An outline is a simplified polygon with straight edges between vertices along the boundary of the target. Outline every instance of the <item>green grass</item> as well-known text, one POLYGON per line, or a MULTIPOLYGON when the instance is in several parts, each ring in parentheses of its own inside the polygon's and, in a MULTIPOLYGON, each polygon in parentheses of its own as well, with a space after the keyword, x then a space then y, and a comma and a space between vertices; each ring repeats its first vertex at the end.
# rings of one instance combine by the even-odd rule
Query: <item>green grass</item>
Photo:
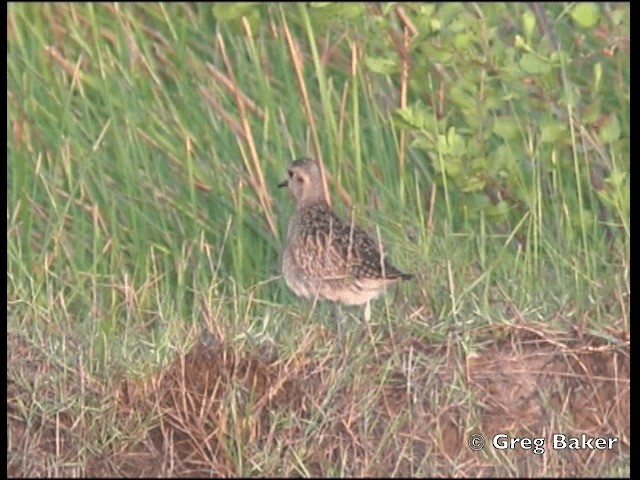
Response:
MULTIPOLYGON (((237 379, 235 368, 223 377, 230 382, 215 414, 230 421, 228 436, 217 430, 224 453, 210 453, 209 475, 379 475, 548 474, 621 475, 628 471, 628 442, 609 464, 602 455, 574 472, 553 455, 543 471, 536 461, 506 454, 468 457, 468 449, 450 451, 487 423, 469 370, 470 360, 502 344, 502 353, 523 354, 533 332, 572 362, 576 351, 590 351, 591 339, 628 362, 630 217, 629 5, 556 4, 544 6, 558 50, 539 31, 532 12, 523 4, 282 5, 136 4, 11 4, 8 9, 7 239, 9 466, 14 475, 56 475, 135 471, 127 458, 159 423, 160 411, 123 400, 121 386, 142 384, 190 352, 207 331, 220 351, 231 351, 271 381, 301 383, 298 416, 276 388, 266 424, 251 424, 258 388, 237 379), (292 158, 320 157, 330 175, 329 187, 334 208, 382 237, 393 263, 418 277, 375 303, 371 325, 348 325, 345 345, 338 345, 325 306, 299 302, 278 277, 278 253, 293 202, 276 188, 292 158), (427 440, 411 426, 423 422, 434 434, 427 440)), ((578 372, 591 387, 603 376, 612 376, 622 413, 629 390, 625 370, 595 374, 582 356, 583 370, 562 376, 560 390, 570 398, 578 372)), ((612 422, 600 435, 629 436, 628 424, 612 422)), ((588 428, 569 414, 561 425, 588 428)))

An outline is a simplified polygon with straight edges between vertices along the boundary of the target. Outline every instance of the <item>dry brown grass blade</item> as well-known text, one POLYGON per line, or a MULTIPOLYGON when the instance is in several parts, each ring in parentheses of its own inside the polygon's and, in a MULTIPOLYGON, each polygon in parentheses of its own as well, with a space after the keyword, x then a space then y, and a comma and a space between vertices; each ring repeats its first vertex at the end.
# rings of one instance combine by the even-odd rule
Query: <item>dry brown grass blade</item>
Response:
MULTIPOLYGON (((409 56, 410 29, 406 25, 407 20, 401 7, 396 7, 396 13, 401 20, 406 23, 403 32, 403 37, 401 45, 398 45, 401 51, 399 52, 402 59, 402 67, 400 81, 400 103, 399 107, 402 109, 406 108, 407 104, 408 79, 410 67, 409 56)), ((407 139, 407 130, 401 129, 399 133, 400 136, 399 141, 398 166, 400 171, 404 171, 407 139)))
POLYGON ((305 111, 310 128, 314 145, 315 157, 320 166, 322 178, 324 197, 328 204, 331 205, 327 184, 325 170, 322 158, 317 129, 302 72, 302 62, 299 50, 291 34, 287 24, 285 16, 281 15, 283 27, 292 62, 293 67, 305 109, 305 111))
POLYGON ((249 157, 252 163, 244 162, 247 172, 252 180, 250 183, 254 189, 259 201, 269 229, 275 238, 279 239, 278 229, 275 222, 271 204, 271 197, 269 196, 252 133, 249 123, 243 94, 239 91, 231 63, 227 54, 223 38, 218 31, 217 38, 217 43, 222 55, 225 66, 233 88, 233 92, 238 109, 244 140, 249 149, 249 157))
POLYGON ((410 34, 412 36, 416 35, 417 31, 415 26, 407 14, 402 6, 399 5, 395 7, 395 12, 401 21, 404 26, 405 32, 410 34))
POLYGON ((219 83, 231 93, 239 92, 237 93, 242 96, 245 106, 261 119, 264 119, 264 111, 259 107, 256 104, 253 100, 242 91, 238 91, 234 86, 234 84, 228 76, 221 72, 213 65, 207 62, 206 67, 219 83))
POLYGON ((245 133, 242 127, 223 107, 204 87, 200 86, 198 90, 204 101, 213 108, 228 126, 229 126, 236 136, 241 138, 246 141, 245 133))

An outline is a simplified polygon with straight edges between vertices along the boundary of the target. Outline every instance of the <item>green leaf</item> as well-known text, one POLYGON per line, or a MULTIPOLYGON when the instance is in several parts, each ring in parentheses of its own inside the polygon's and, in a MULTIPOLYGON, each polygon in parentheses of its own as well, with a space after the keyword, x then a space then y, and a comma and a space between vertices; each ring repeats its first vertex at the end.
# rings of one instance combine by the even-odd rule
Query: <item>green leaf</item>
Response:
POLYGON ((593 2, 586 2, 584 3, 578 3, 571 9, 570 14, 571 18, 580 26, 586 28, 593 27, 598 22, 600 15, 600 9, 599 5, 593 2))
POLYGON ((522 57, 519 63, 520 68, 524 71, 529 74, 545 74, 551 72, 551 66, 545 61, 539 57, 533 54, 525 53, 522 57))
POLYGON ((479 176, 475 175, 474 176, 466 177, 460 187, 462 191, 466 193, 483 190, 485 186, 485 179, 479 176))
POLYGON ((616 201, 613 194, 609 191, 605 190, 600 190, 595 192, 599 200, 603 203, 604 203, 607 208, 611 209, 615 209, 616 207, 616 201))
POLYGON ((370 70, 375 73, 387 75, 398 73, 401 69, 399 61, 396 59, 384 57, 377 57, 365 56, 365 63, 370 70))
POLYGON ((460 177, 462 169, 461 162, 460 158, 455 157, 451 157, 443 160, 444 168, 445 171, 448 176, 454 179, 458 179, 460 177))
POLYGON ((518 49, 529 51, 532 49, 530 47, 522 36, 516 34, 514 44, 518 49))
POLYGON ((231 3, 216 3, 212 9, 214 15, 217 20, 228 25, 231 31, 237 34, 244 33, 245 31, 242 21, 243 16, 246 19, 253 35, 257 33, 260 24, 261 16, 261 6, 259 2, 245 3, 237 2, 231 3))
POLYGON ((455 131, 455 127, 451 127, 446 135, 439 135, 437 145, 438 151, 443 155, 458 157, 465 153, 464 141, 455 131))
POLYGON ((258 2, 231 2, 229 3, 215 3, 212 9, 213 14, 219 22, 220 21, 225 22, 239 19, 243 16, 248 16, 251 12, 257 8, 256 6, 261 4, 258 2))
MULTIPOLYGON (((497 169, 502 172, 507 176, 509 176, 515 172, 519 172, 520 169, 516 161, 514 153, 510 147, 506 144, 498 147, 493 154, 493 164, 500 166, 497 169)), ((492 164, 492 168, 496 168, 493 166, 492 164)))
POLYGON ((456 20, 464 11, 464 5, 460 2, 444 2, 439 4, 439 8, 436 14, 437 17, 441 20, 443 25, 448 25, 452 21, 456 20))
POLYGON ((524 34, 527 39, 530 39, 535 29, 536 25, 536 18, 534 14, 531 10, 527 9, 522 15, 521 21, 524 34))
POLYGON ((503 217, 507 215, 509 211, 509 205, 506 201, 502 200, 497 203, 497 204, 489 206, 485 209, 485 215, 492 217, 503 217))
POLYGON ((614 187, 619 188, 623 185, 627 176, 628 175, 624 172, 615 168, 605 180, 605 182, 614 187))
POLYGON ((603 70, 602 63, 598 62, 593 66, 594 76, 594 91, 598 91, 600 86, 601 79, 602 79, 603 70))
POLYGON ((628 7, 629 9, 628 3, 626 9, 624 8, 619 9, 611 11, 611 19, 614 25, 620 25, 629 20, 629 14, 628 7))
POLYGON ((494 121, 493 129, 493 133, 507 141, 512 139, 517 136, 519 131, 518 126, 513 117, 507 116, 501 117, 496 117, 494 121))
POLYGON ((598 97, 593 101, 585 106, 583 111, 582 116, 584 123, 591 124, 593 123, 602 116, 601 99, 598 97))
POLYGON ((478 157, 473 159, 471 163, 471 167, 472 171, 476 172, 485 173, 487 170, 487 165, 488 167, 487 161, 485 157, 478 157))
POLYGON ((447 153, 450 155, 458 157, 464 155, 466 152, 466 145, 463 137, 456 133, 455 127, 450 127, 446 135, 447 153))
POLYGON ((311 2, 309 5, 311 9, 310 14, 316 19, 320 19, 324 21, 337 20, 348 20, 362 16, 366 9, 365 5, 359 2, 311 2))
POLYGON ((430 3, 426 4, 427 3, 423 4, 419 4, 416 11, 416 15, 419 17, 430 17, 432 16, 436 6, 434 3, 430 3))
MULTIPOLYGON (((440 46, 432 43, 429 43, 423 47, 424 54, 424 58, 429 60, 431 62, 435 62, 444 64, 448 64, 453 60, 453 55, 450 48, 440 46)), ((435 30, 435 29, 432 25, 432 29, 435 30)))
POLYGON ((564 91, 561 96, 561 103, 565 105, 574 107, 579 104, 580 98, 581 97, 580 92, 577 86, 572 87, 574 88, 569 88, 564 91))
POLYGON ((426 123, 425 117, 427 113, 424 109, 416 106, 408 107, 402 109, 397 109, 393 114, 393 119, 400 128, 418 129, 422 129, 425 127, 426 123))
POLYGON ((459 50, 465 49, 470 47, 474 41, 475 35, 470 32, 462 32, 456 34, 454 38, 454 46, 459 50))
POLYGON ((565 123, 554 121, 549 121, 549 122, 542 124, 540 128, 541 135, 540 136, 540 143, 552 143, 556 142, 566 135, 567 130, 567 126, 565 123))
POLYGON ((458 106, 462 109, 475 109, 477 106, 476 98, 469 94, 469 93, 462 85, 458 85, 451 88, 449 93, 451 100, 458 106))
POLYGON ((621 134, 621 130, 620 123, 616 114, 611 114, 601 127, 599 133, 599 138, 602 143, 610 143, 614 141, 618 140, 621 134))
POLYGON ((486 152, 486 146, 482 140, 482 142, 475 136, 468 138, 466 145, 466 155, 474 159, 472 162, 472 169, 474 169, 475 162, 480 159, 476 158, 486 152))

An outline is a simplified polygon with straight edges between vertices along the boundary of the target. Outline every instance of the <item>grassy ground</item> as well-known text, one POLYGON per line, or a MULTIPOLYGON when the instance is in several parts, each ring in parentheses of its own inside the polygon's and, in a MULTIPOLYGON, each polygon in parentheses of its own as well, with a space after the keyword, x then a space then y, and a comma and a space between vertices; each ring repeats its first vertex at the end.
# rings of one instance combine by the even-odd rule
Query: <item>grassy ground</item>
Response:
POLYGON ((11 4, 8 9, 7 167, 8 469, 13 476, 173 475, 278 476, 484 476, 629 476, 629 298, 630 31, 628 5, 422 4, 375 6, 356 4, 241 5, 233 4, 11 4), (354 209, 357 222, 382 238, 393 263, 417 276, 374 303, 371 322, 364 324, 359 309, 349 309, 344 340, 339 341, 326 305, 301 302, 286 289, 278 271, 278 252, 293 202, 274 187, 283 179, 288 162, 304 155, 323 160, 334 207, 345 218, 354 209), (611 448, 553 449, 553 434, 614 438, 611 448), (491 444, 500 432, 512 438, 545 439, 544 452, 491 444), (479 451, 469 448, 471 434, 481 433, 488 443, 479 451))

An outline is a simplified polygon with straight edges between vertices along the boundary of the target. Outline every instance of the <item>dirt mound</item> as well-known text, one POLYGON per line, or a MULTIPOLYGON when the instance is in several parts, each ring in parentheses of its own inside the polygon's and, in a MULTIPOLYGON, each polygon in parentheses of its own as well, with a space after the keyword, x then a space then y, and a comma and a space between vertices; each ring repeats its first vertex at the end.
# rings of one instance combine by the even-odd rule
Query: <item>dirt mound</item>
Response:
MULTIPOLYGON (((159 425, 148 435, 152 449, 145 454, 156 456, 139 474, 208 475, 241 475, 236 466, 248 462, 263 446, 284 445, 307 452, 303 462, 309 475, 327 475, 326 465, 339 463, 341 456, 349 455, 353 475, 410 475, 431 455, 438 459, 431 469, 434 474, 505 475, 516 472, 539 476, 554 471, 568 476, 601 469, 629 446, 629 365, 628 344, 615 346, 594 337, 555 337, 542 335, 532 329, 517 329, 499 333, 504 336, 476 355, 468 355, 463 365, 454 349, 421 345, 412 340, 381 346, 377 361, 371 363, 363 374, 373 382, 344 384, 332 396, 332 415, 327 414, 319 424, 312 450, 302 447, 301 439, 310 436, 305 430, 314 417, 311 413, 332 388, 330 371, 317 362, 308 361, 296 369, 275 359, 244 355, 200 345, 155 378, 133 404, 135 409, 153 407, 159 414, 159 425), (510 438, 546 438, 546 462, 518 443, 513 450, 494 450, 485 455, 469 449, 468 436, 480 431, 487 441, 502 433, 510 438), (564 432, 569 437, 581 435, 618 438, 614 449, 551 452, 551 434, 564 432), (412 368, 383 372, 392 354, 439 361, 415 362, 412 368), (462 399, 446 399, 452 392, 446 387, 456 382, 467 385, 475 409, 462 399), (392 433, 398 448, 375 453, 376 446, 392 433), (270 419, 283 414, 295 419, 279 430, 270 419), (368 412, 362 411, 360 400, 368 396, 376 398, 368 412)), ((289 470, 269 472, 291 474, 289 470)))

